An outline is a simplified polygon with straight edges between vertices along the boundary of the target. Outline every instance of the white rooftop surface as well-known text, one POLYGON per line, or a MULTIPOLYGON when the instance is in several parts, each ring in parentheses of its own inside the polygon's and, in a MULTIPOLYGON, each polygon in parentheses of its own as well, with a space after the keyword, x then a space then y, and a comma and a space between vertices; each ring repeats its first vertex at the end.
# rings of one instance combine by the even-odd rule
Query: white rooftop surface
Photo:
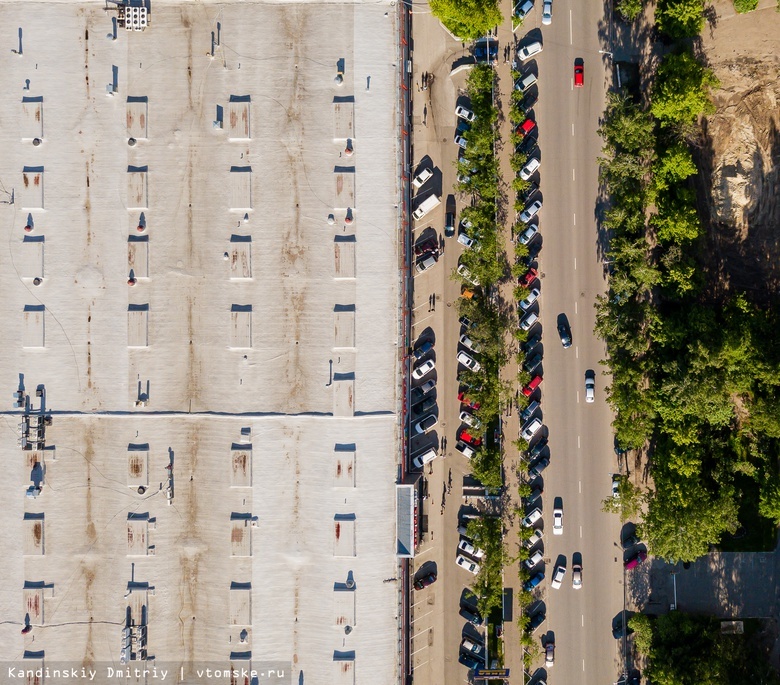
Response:
POLYGON ((0 2, 0 44, 24 49, 0 51, 0 231, 0 316, 5 332, 0 364, 0 405, 7 426, 0 448, 7 484, 0 520, 4 590, 0 595, 0 666, 51 663, 118 667, 126 610, 148 621, 148 649, 159 665, 228 667, 250 651, 252 666, 271 661, 292 663, 291 682, 319 685, 397 682, 397 585, 381 581, 396 576, 395 492, 398 446, 398 98, 395 6, 388 3, 153 2, 149 28, 143 32, 116 31, 102 2, 0 2), (14 428, 22 420, 11 399, 21 380, 36 408, 35 387, 44 385, 46 410, 53 415, 34 475, 14 428), (43 490, 35 500, 24 493, 44 472, 43 490), (348 159, 334 133, 351 137, 354 154, 348 159), (351 576, 355 581, 352 598, 333 590, 351 576), (337 61, 344 60, 344 84, 336 86, 337 61), (355 235, 354 243, 334 243, 336 235, 355 235), (336 167, 355 167, 337 182, 336 167), (218 21, 220 42, 208 56, 218 21), (231 167, 252 167, 252 173, 231 173, 231 167), (21 635, 27 612, 33 629, 21 635), (334 97, 355 101, 335 108, 334 97), (116 73, 116 93, 106 93, 116 73), (355 221, 345 227, 346 207, 355 221))

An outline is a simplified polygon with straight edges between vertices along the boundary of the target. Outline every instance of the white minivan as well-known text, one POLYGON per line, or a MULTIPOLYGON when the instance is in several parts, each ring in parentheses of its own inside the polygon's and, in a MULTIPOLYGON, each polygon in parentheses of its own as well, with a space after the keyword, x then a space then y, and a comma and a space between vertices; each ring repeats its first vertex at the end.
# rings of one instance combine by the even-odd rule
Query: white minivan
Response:
POLYGON ((421 469, 428 463, 435 459, 437 455, 436 448, 430 448, 430 449, 419 455, 414 458, 412 462, 413 466, 417 469, 421 469))

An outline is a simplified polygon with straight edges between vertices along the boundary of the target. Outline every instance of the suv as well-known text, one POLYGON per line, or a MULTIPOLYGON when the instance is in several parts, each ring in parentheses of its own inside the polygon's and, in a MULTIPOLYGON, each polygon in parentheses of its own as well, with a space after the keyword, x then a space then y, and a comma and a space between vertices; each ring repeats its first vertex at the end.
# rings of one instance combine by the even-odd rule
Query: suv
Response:
POLYGON ((476 450, 461 440, 456 441, 455 450, 461 454, 468 459, 472 459, 476 454, 476 450))
POLYGON ((530 441, 542 427, 542 423, 541 419, 537 418, 533 418, 524 426, 521 433, 521 437, 523 440, 530 441))

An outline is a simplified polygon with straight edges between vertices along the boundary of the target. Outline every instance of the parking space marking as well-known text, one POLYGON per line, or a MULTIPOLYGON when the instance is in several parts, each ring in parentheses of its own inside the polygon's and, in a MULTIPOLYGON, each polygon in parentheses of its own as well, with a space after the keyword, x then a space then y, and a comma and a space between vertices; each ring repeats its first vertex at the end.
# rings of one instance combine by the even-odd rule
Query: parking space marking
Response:
POLYGON ((413 652, 412 652, 411 656, 413 656, 424 649, 427 649, 428 647, 427 643, 426 645, 425 645, 419 649, 413 652))
POLYGON ((412 626, 417 620, 427 617, 426 616, 433 614, 433 610, 419 617, 417 617, 411 621, 412 626))

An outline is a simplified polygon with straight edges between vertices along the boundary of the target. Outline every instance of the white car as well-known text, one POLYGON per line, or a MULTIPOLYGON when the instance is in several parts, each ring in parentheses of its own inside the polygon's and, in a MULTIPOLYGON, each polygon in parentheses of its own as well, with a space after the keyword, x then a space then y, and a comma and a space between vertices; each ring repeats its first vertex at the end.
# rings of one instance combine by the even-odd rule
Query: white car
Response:
POLYGON ((475 278, 473 276, 468 268, 464 264, 460 264, 457 268, 457 272, 463 279, 476 286, 480 285, 479 281, 475 278))
POLYGON ((563 531, 563 510, 560 508, 555 508, 553 511, 553 535, 562 535, 563 531))
POLYGON ((520 325, 521 329, 527 331, 539 320, 539 316, 534 312, 530 312, 520 321, 520 325))
POLYGON ((538 41, 536 41, 518 50, 517 55, 521 61, 525 61, 530 58, 542 52, 543 48, 542 43, 538 41))
POLYGON ((543 532, 539 529, 535 529, 533 533, 530 538, 526 539, 522 542, 523 547, 527 549, 531 549, 536 543, 543 539, 543 532))
POLYGON ((437 416, 431 414, 418 421, 414 426, 414 432, 417 434, 424 434, 439 422, 437 416))
POLYGON ((565 576, 566 570, 565 566, 560 565, 555 568, 553 577, 551 583, 551 587, 555 589, 559 589, 565 576))
POLYGON ((533 8, 533 3, 531 0, 527 0, 524 2, 521 0, 515 6, 514 10, 514 14, 517 18, 522 20, 533 8))
POLYGON ((523 223, 528 223, 539 211, 542 207, 542 200, 536 200, 524 209, 526 210, 521 213, 519 217, 519 221, 523 223))
POLYGON ((415 268, 418 273, 422 273, 433 267, 437 262, 437 258, 434 254, 430 254, 424 258, 417 263, 415 268))
POLYGON ((586 372, 585 379, 585 401, 588 403, 593 403, 595 396, 595 373, 591 371, 586 372))
POLYGON ((465 352, 462 351, 457 353, 457 361, 464 366, 469 369, 475 372, 479 371, 481 368, 481 364, 471 356, 465 352))
POLYGON ((542 25, 550 25, 552 20, 552 0, 544 0, 543 4, 542 17, 542 25))
POLYGON ((458 236, 458 242, 468 248, 473 248, 477 243, 476 239, 471 238, 465 233, 460 233, 458 236))
POLYGON ((428 180, 433 176, 433 172, 429 169, 425 167, 412 181, 412 185, 417 189, 421 188, 425 183, 428 180))
POLYGON ((422 378, 429 373, 434 370, 435 366, 435 362, 433 360, 429 359, 415 368, 412 372, 412 377, 417 380, 422 378))
POLYGON ((530 308, 536 301, 540 295, 540 290, 534 287, 526 298, 520 302, 520 308, 524 311, 530 308))
POLYGON ((458 549, 468 555, 477 559, 480 559, 484 557, 484 551, 476 547, 470 542, 466 539, 462 538, 458 545, 458 549))
POLYGON ((532 239, 536 236, 539 231, 538 224, 531 224, 518 238, 519 243, 525 245, 530 243, 532 239))
POLYGON ((572 568, 573 572, 572 577, 572 587, 576 590, 581 589, 582 585, 582 566, 578 564, 574 564, 572 568))
POLYGON ((528 559, 523 563, 529 571, 535 566, 542 561, 544 557, 543 552, 538 550, 528 559))
POLYGON ((464 442, 462 441, 457 441, 455 446, 455 450, 462 454, 465 457, 470 460, 476 455, 476 450, 464 442))
POLYGON ((539 169, 541 163, 539 158, 531 158, 521 170, 519 174, 522 180, 529 180, 534 173, 539 169))
POLYGON ((537 507, 526 516, 522 521, 522 525, 525 527, 531 527, 542 517, 542 513, 541 509, 537 507))
POLYGON ((616 499, 620 498, 619 486, 620 488, 620 480, 619 476, 613 475, 612 485, 611 487, 612 497, 616 499))
POLYGON ((435 448, 430 448, 425 452, 413 458, 413 466, 418 469, 422 468, 428 463, 434 459, 438 456, 435 448))
POLYGON ((465 569, 476 576, 479 573, 480 567, 478 564, 468 559, 464 556, 459 554, 456 558, 457 565, 465 569))
POLYGON ((466 108, 461 106, 457 106, 455 110, 456 116, 468 122, 473 122, 476 116, 472 111, 466 108))
POLYGON ((456 133, 454 137, 454 142, 459 146, 464 149, 467 147, 467 142, 465 138, 456 133))
POLYGON ((461 334, 459 341, 462 345, 476 353, 480 352, 481 348, 465 334, 461 334))
POLYGON ((542 420, 538 418, 534 418, 526 424, 522 430, 521 435, 522 439, 529 442, 540 429, 542 426, 542 420))
POLYGON ((459 420, 464 423, 470 427, 472 427, 476 430, 481 426, 481 422, 475 415, 465 411, 461 411, 459 416, 459 420))

